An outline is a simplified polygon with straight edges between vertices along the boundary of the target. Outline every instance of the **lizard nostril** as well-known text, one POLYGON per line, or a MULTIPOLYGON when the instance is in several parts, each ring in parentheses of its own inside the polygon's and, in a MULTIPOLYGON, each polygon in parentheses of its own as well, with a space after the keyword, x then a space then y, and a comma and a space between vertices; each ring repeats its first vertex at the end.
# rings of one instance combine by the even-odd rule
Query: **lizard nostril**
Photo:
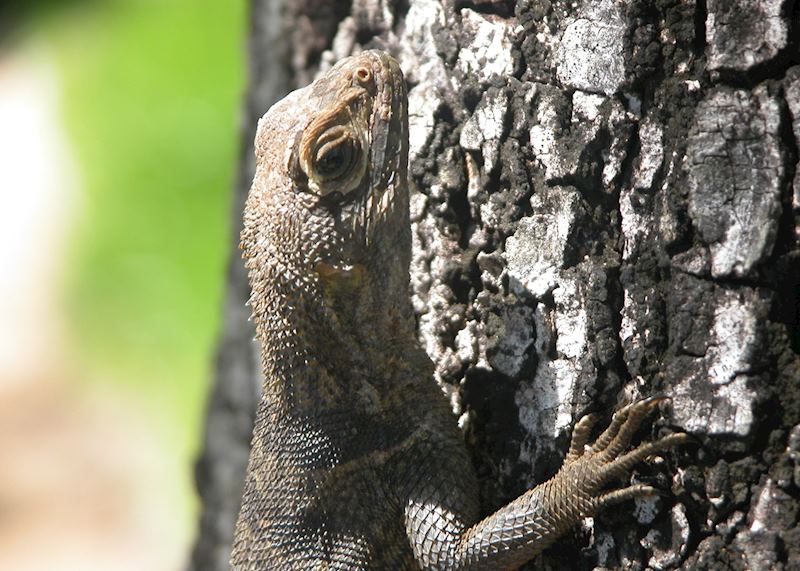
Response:
POLYGON ((368 68, 364 67, 360 67, 356 70, 354 75, 356 79, 362 86, 366 86, 372 79, 372 71, 368 68))

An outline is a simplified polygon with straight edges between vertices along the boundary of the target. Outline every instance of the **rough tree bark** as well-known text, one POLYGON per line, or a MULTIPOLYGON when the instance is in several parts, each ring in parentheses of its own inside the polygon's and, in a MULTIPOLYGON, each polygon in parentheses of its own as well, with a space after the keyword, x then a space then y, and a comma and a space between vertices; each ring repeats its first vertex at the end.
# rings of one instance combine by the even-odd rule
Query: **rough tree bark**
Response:
MULTIPOLYGON (((668 424, 695 435, 698 444, 637 471, 636 477, 664 488, 664 497, 629 504, 589 521, 528 566, 532 569, 800 569, 800 362, 799 358, 800 86, 798 6, 791 0, 517 0, 337 0, 254 0, 252 5, 251 84, 245 115, 243 157, 234 215, 238 232, 242 202, 252 175, 252 140, 257 118, 285 92, 303 84, 339 58, 371 46, 390 50, 401 62, 410 86, 413 244, 412 290, 421 340, 436 365, 436 380, 450 397, 482 480, 482 503, 487 514, 556 471, 574 419, 591 410, 609 414, 622 400, 655 393, 671 395, 672 406, 650 430, 668 424)), ((260 382, 242 265, 236 252, 231 259, 225 323, 197 481, 205 508, 190 568, 200 571, 226 569, 260 382)))

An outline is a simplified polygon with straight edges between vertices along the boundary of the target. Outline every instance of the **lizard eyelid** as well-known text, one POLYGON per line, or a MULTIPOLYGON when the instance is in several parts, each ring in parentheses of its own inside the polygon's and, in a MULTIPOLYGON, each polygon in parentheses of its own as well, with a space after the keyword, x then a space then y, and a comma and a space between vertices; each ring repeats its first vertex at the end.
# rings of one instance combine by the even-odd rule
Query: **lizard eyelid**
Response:
POLYGON ((292 179, 299 182, 307 180, 307 175, 301 164, 300 157, 300 148, 303 136, 303 131, 301 130, 296 133, 293 144, 289 148, 287 151, 286 167, 292 179))

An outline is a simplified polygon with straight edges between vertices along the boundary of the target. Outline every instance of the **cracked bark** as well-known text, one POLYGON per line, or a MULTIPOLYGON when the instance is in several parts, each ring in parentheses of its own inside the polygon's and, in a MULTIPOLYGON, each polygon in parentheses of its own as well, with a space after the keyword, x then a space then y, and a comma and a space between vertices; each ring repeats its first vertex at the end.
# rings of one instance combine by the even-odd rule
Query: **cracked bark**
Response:
MULTIPOLYGON (((667 425, 695 434, 699 445, 640 468, 635 477, 665 489, 664 497, 625 505, 578 528, 527 567, 533 569, 790 569, 800 567, 800 373, 798 319, 800 256, 800 74, 798 5, 787 0, 690 1, 504 1, 364 0, 342 2, 255 0, 252 5, 251 86, 245 110, 242 163, 234 216, 238 233, 242 201, 252 175, 252 138, 257 118, 286 91, 309 81, 318 70, 361 48, 382 47, 398 57, 409 80, 413 235, 412 293, 422 342, 436 365, 436 379, 450 395, 482 481, 482 503, 487 514, 553 473, 559 465, 573 421, 589 410, 609 414, 623 400, 660 392, 673 397, 672 407, 650 430, 667 425)), ((260 379, 245 302, 247 287, 238 252, 234 252, 204 451, 196 472, 204 509, 191 569, 225 570, 260 379)))

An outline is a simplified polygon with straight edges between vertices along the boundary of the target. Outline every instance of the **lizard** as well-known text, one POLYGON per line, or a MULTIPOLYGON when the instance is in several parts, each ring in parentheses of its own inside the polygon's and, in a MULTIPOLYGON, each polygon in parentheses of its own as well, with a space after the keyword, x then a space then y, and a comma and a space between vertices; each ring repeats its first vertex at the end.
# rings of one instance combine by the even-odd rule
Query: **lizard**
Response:
POLYGON ((686 434, 675 433, 629 450, 631 439, 642 421, 664 398, 644 399, 617 410, 605 432, 588 445, 597 415, 586 415, 574 425, 570 448, 558 473, 486 518, 480 519, 477 478, 462 436, 445 396, 433 379, 433 365, 417 339, 409 291, 411 244, 408 171, 408 106, 405 79, 395 58, 374 49, 343 59, 308 86, 293 92, 271 107, 259 122, 255 143, 257 168, 246 203, 241 245, 251 287, 251 303, 265 379, 256 417, 241 507, 235 530, 230 567, 235 570, 513 570, 531 559, 582 519, 623 500, 657 493, 644 483, 611 490, 607 487, 645 457, 686 441, 686 434))

